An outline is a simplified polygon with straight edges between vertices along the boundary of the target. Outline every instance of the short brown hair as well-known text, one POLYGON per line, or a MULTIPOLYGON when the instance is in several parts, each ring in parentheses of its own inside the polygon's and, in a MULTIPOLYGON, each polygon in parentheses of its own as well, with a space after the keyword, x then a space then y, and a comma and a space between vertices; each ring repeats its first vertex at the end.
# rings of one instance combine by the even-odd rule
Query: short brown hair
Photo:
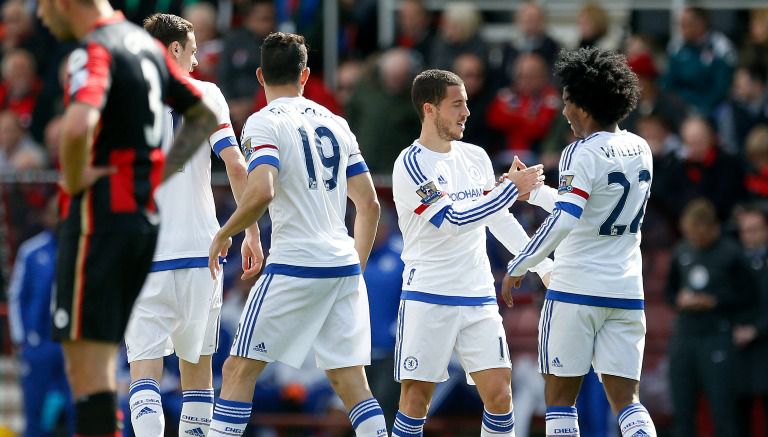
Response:
POLYGON ((261 47, 261 65, 264 81, 270 85, 281 85, 298 83, 301 73, 307 66, 308 55, 305 39, 302 35, 282 32, 273 32, 266 37, 261 47))
POLYGON ((716 208, 711 201, 705 198, 698 198, 689 202, 684 209, 681 216, 681 223, 687 222, 693 225, 715 226, 719 224, 716 208))
POLYGON ((445 98, 448 86, 454 86, 463 85, 462 79, 454 73, 446 70, 431 69, 418 74, 414 80, 412 86, 411 95, 413 104, 420 119, 423 123, 424 117, 423 107, 424 103, 429 103, 437 105, 445 98))
POLYGON ((163 43, 167 47, 173 42, 179 42, 184 48, 188 39, 188 34, 194 31, 193 25, 185 19, 176 15, 161 13, 156 13, 146 18, 143 22, 143 27, 149 34, 163 43))

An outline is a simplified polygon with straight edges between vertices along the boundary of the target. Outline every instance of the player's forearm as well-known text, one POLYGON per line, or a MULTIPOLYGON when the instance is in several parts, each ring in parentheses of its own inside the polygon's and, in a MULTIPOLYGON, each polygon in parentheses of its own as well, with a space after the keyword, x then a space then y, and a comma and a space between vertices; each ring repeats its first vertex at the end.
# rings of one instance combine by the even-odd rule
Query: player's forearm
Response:
POLYGON ((247 178, 247 172, 244 160, 241 157, 239 162, 230 163, 226 163, 226 170, 230 185, 235 201, 239 204, 246 186, 247 178))
POLYGON ((256 225, 256 233, 258 229, 256 222, 266 211, 270 202, 274 196, 274 180, 277 175, 277 169, 268 165, 261 165, 256 168, 249 177, 242 195, 241 200, 236 209, 218 233, 224 238, 228 238, 238 233, 247 228, 252 231, 256 225))
POLYGON ((60 159, 63 189, 70 194, 76 194, 84 189, 84 174, 89 158, 89 149, 93 139, 93 130, 98 121, 98 112, 84 105, 75 103, 65 112, 61 134, 60 159))
POLYGON ((508 250, 515 256, 523 249, 530 239, 526 232, 512 214, 505 210, 494 216, 488 223, 488 228, 496 239, 508 250))
POLYGON ((361 268, 364 270, 373 245, 377 229, 378 221, 380 217, 380 207, 378 199, 374 198, 365 205, 356 205, 356 211, 354 229, 355 248, 359 256, 361 268))
POLYGON ((440 231, 453 235, 459 235, 482 227, 495 220, 494 216, 505 211, 514 203, 518 196, 517 186, 509 180, 505 181, 479 200, 472 202, 457 202, 445 207, 430 220, 440 231))
POLYGON ((544 185, 532 191, 527 203, 538 206, 550 213, 554 210, 557 199, 557 190, 551 187, 544 185))
POLYGON ((208 137, 217 127, 218 123, 215 115, 207 105, 201 101, 187 110, 184 114, 184 122, 181 130, 176 137, 172 146, 166 157, 165 167, 163 173, 163 180, 166 180, 172 175, 188 161, 201 145, 205 142, 208 137))
POLYGON ((521 276, 527 271, 532 269, 544 260, 568 234, 576 224, 578 219, 572 215, 560 209, 556 208, 553 213, 544 222, 531 239, 526 246, 515 259, 508 264, 507 270, 510 276, 521 276))

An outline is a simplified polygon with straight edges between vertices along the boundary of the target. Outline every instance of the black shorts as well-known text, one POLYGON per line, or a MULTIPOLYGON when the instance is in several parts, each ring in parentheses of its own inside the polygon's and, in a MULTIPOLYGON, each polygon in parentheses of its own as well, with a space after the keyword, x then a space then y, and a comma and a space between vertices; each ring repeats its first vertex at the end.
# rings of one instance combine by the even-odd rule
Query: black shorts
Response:
POLYGON ((157 230, 149 232, 101 233, 87 235, 72 233, 60 233, 58 241, 56 300, 53 315, 53 338, 58 341, 78 340, 83 339, 118 343, 122 341, 133 305, 141 290, 151 265, 157 238, 157 230))

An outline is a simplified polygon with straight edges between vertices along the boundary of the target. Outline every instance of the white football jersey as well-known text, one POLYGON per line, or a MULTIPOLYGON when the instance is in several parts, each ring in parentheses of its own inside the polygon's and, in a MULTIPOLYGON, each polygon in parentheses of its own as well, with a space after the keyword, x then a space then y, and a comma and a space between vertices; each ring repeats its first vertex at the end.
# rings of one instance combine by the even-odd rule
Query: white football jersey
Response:
POLYGON ((512 275, 521 274, 525 266, 548 254, 556 247, 554 267, 547 297, 572 303, 633 309, 642 308, 643 291, 640 243, 641 237, 640 230, 653 174, 651 151, 646 141, 637 135, 622 130, 614 133, 600 132, 571 144, 563 151, 560 162, 559 189, 543 188, 534 193, 530 202, 553 211, 518 257, 510 263, 509 270, 512 275))
POLYGON ((458 141, 451 142, 451 152, 441 153, 430 150, 417 142, 401 152, 395 163, 393 173, 393 194, 404 245, 402 256, 405 266, 403 277, 403 298, 439 304, 459 305, 496 304, 494 282, 486 249, 486 225, 513 252, 518 252, 528 241, 527 234, 507 210, 517 197, 517 187, 508 180, 496 187, 492 164, 486 152, 480 147, 458 141))
MULTIPOLYGON (((219 123, 218 129, 210 136, 205 147, 200 147, 189 161, 155 191, 155 199, 158 205, 160 217, 160 229, 154 258, 153 271, 175 268, 206 267, 209 247, 213 237, 219 229, 211 186, 211 149, 218 155, 224 148, 238 145, 231 125, 228 106, 219 88, 212 83, 189 79, 192 83, 198 87, 210 103, 215 106, 215 113, 219 123)), ((166 154, 172 145, 174 136, 174 124, 178 125, 182 121, 180 116, 173 117, 170 107, 165 107, 166 127, 162 148, 166 154)))
POLYGON ((359 258, 344 221, 347 203, 347 178, 369 171, 359 151, 358 144, 346 121, 320 105, 303 97, 284 97, 273 100, 264 108, 249 117, 243 129, 241 140, 250 173, 257 165, 266 164, 279 168, 274 197, 268 207, 272 223, 271 246, 267 264, 306 267, 337 267, 359 265, 359 258))

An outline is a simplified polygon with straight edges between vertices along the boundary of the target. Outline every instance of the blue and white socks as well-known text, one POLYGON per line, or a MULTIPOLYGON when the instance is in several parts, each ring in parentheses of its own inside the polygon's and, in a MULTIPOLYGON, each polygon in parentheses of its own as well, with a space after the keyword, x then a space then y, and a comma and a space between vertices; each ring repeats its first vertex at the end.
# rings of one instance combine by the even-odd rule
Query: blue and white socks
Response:
POLYGON ((618 415, 618 421, 620 429, 622 433, 622 437, 640 437, 651 436, 656 437, 657 435, 653 422, 646 408, 641 403, 633 403, 621 410, 618 415))
POLYGON ((491 413, 484 409, 481 433, 481 437, 494 437, 498 436, 513 437, 515 436, 514 429, 514 414, 512 410, 504 414, 497 414, 491 413))
POLYGON ((203 437, 207 435, 211 422, 213 412, 214 392, 212 388, 207 389, 187 390, 183 390, 183 401, 179 426, 179 437, 203 437))
POLYGON ((383 412, 377 400, 372 397, 359 403, 352 408, 349 413, 350 420, 355 431, 356 437, 386 437, 387 433, 386 424, 383 412))
POLYGON ((129 389, 129 402, 131 418, 131 422, 136 435, 144 437, 163 437, 165 421, 163 413, 159 386, 158 382, 150 378, 144 378, 132 382, 129 389))
POLYGON ((241 436, 244 432, 247 425, 250 419, 252 406, 250 402, 242 402, 220 399, 214 406, 212 419, 208 435, 208 437, 226 437, 241 436))
POLYGON ((561 406, 547 407, 545 416, 546 426, 546 437, 579 437, 578 418, 576 407, 569 406, 565 407, 561 406))
POLYGON ((423 428, 427 417, 421 418, 414 418, 407 416, 401 412, 397 411, 392 432, 392 437, 423 437, 423 428))

